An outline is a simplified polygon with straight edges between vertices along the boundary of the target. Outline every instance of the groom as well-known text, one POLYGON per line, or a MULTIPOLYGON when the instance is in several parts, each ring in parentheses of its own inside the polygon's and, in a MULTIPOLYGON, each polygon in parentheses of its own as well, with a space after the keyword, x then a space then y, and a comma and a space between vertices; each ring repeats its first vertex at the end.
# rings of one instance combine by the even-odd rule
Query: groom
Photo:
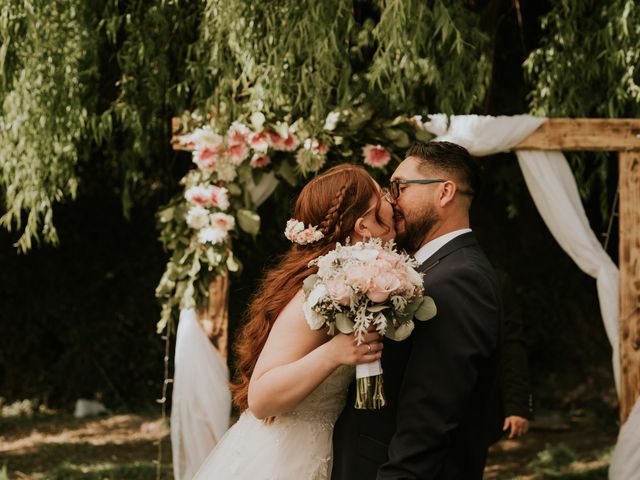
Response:
POLYGON ((403 342, 386 341, 382 361, 387 406, 378 411, 354 409, 354 385, 350 390, 346 406, 336 424, 334 432, 334 460, 332 480, 404 479, 473 480, 482 478, 488 444, 498 426, 496 417, 501 393, 497 374, 503 333, 503 314, 501 297, 494 272, 469 227, 469 209, 479 186, 478 168, 465 148, 448 142, 414 143, 392 176, 390 190, 399 245, 414 255, 421 264, 418 270, 424 273, 425 295, 433 296, 438 312, 435 318, 426 322, 417 322, 413 334, 403 342))

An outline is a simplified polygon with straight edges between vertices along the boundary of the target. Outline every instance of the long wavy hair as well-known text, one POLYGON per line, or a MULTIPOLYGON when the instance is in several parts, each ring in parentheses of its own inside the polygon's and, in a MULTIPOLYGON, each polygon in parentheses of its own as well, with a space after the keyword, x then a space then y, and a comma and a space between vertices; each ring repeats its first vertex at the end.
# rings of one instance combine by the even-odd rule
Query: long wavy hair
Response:
POLYGON ((310 181, 302 190, 295 204, 293 218, 307 225, 316 225, 325 236, 320 241, 305 245, 293 244, 274 267, 267 271, 251 300, 244 325, 234 346, 237 360, 235 381, 231 386, 235 404, 242 412, 248 408, 248 386, 258 358, 264 346, 273 324, 280 313, 300 289, 305 278, 317 271, 317 267, 308 267, 309 262, 335 248, 336 242, 344 242, 353 231, 357 220, 366 212, 373 196, 378 199, 375 209, 377 221, 383 223, 379 217, 380 199, 376 183, 362 167, 344 164, 332 168, 310 181))

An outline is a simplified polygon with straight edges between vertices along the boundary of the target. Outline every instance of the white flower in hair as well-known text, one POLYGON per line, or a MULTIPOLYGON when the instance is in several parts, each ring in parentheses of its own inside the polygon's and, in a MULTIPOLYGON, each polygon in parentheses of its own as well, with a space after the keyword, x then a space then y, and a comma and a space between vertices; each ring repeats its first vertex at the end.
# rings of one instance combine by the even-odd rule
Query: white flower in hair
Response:
POLYGON ((324 236, 322 232, 318 230, 316 226, 309 225, 306 229, 304 223, 292 218, 287 223, 285 230, 285 234, 286 238, 295 243, 302 245, 313 243, 322 239, 324 236))

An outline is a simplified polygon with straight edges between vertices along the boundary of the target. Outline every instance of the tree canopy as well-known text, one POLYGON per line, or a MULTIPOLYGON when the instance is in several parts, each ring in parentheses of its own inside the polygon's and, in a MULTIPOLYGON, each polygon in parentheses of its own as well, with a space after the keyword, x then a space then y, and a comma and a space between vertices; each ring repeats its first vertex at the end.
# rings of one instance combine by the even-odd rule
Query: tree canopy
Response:
MULTIPOLYGON (((495 33, 505 18, 537 11, 529 2, 438 0, 279 1, 260 4, 249 0, 155 1, 5 0, 0 8, 0 186, 3 196, 2 226, 20 233, 16 246, 27 252, 34 240, 57 243, 53 205, 72 199, 96 170, 85 165, 100 163, 100 170, 122 199, 124 210, 159 189, 171 190, 177 176, 169 144, 171 117, 188 110, 227 112, 230 119, 257 109, 277 116, 306 117, 318 131, 330 110, 360 108, 381 123, 400 114, 451 113, 503 113, 486 110, 484 103, 503 46, 495 44, 495 33)), ((639 72, 640 14, 633 0, 555 0, 542 10, 541 35, 521 67, 528 78, 530 113, 554 116, 637 116, 640 111, 639 72)))

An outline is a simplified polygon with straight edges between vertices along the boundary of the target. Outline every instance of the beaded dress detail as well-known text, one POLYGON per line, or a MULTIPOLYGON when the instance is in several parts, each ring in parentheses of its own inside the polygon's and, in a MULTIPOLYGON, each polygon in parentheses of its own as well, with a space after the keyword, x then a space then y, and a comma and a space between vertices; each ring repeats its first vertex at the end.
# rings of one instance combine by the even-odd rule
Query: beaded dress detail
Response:
POLYGON ((326 480, 330 478, 332 462, 332 442, 333 426, 345 404, 348 386, 354 377, 354 367, 341 366, 330 375, 304 400, 291 412, 276 417, 272 424, 268 424, 255 418, 249 410, 245 411, 223 437, 205 461, 194 478, 198 480, 326 480))

